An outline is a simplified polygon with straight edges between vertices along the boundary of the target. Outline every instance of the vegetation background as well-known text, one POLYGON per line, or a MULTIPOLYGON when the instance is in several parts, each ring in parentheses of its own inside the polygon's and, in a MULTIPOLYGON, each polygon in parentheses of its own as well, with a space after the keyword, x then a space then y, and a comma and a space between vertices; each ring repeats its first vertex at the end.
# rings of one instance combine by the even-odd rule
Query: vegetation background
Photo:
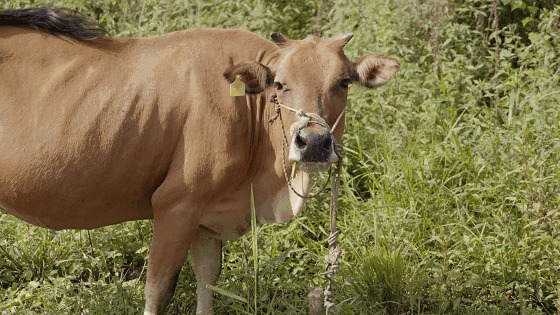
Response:
MULTIPOLYGON (((270 31, 279 31, 298 40, 311 33, 325 37, 352 31, 355 36, 345 50, 350 59, 373 53, 391 56, 401 63, 399 74, 389 85, 374 91, 351 86, 346 132, 342 143, 348 148, 340 196, 339 224, 344 255, 334 291, 342 314, 560 314, 560 194, 560 85, 560 0, 528 0, 259 0, 202 1, 156 0, 7 0, 0 2, 0 9, 43 5, 64 6, 92 17, 113 36, 148 36, 195 27, 243 28, 266 37, 270 31)), ((128 223, 89 231, 67 231, 55 232, 31 226, 0 212, 0 314, 138 314, 141 310, 152 224, 148 221, 128 223)), ((311 288, 326 285, 318 273, 322 271, 328 233, 327 197, 309 202, 301 216, 284 225, 268 225, 258 228, 258 257, 252 256, 251 234, 224 246, 222 274, 217 285, 229 294, 216 294, 217 314, 308 314, 307 294, 311 288), (259 261, 257 277, 253 271, 253 258, 259 261), (258 293, 254 291, 255 280, 259 285, 258 293)), ((184 267, 168 314, 195 314, 195 281, 189 266, 184 267)))

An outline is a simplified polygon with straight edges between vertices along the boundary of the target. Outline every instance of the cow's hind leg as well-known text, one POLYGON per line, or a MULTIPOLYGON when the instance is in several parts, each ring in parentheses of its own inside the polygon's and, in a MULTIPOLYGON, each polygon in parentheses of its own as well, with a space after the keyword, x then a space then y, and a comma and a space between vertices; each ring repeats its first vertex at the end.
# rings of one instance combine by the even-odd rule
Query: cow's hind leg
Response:
POLYGON ((187 256, 190 246, 196 233, 200 216, 200 207, 184 204, 174 190, 178 185, 168 184, 169 189, 165 189, 165 182, 152 196, 152 204, 154 211, 154 230, 148 265, 148 269, 145 292, 146 301, 144 315, 158 315, 163 314, 168 303, 173 295, 179 273, 187 256))
POLYGON ((213 315, 213 291, 205 287, 208 284, 214 285, 221 271, 221 253, 222 245, 220 240, 213 238, 208 230, 201 226, 199 227, 194 240, 191 246, 191 257, 193 264, 193 268, 197 281, 197 315, 213 315))

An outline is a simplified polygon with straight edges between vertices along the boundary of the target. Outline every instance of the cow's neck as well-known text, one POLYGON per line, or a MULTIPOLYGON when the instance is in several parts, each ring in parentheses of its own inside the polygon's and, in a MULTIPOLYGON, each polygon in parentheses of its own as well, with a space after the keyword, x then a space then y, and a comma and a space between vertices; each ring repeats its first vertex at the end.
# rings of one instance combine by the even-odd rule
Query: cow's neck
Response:
MULTIPOLYGON (((268 88, 266 91, 254 97, 255 102, 249 105, 253 107, 252 114, 256 123, 253 147, 254 153, 253 174, 249 177, 254 179, 256 194, 261 195, 258 191, 262 189, 267 192, 267 196, 260 197, 267 200, 261 209, 259 223, 268 223, 273 222, 282 223, 299 214, 303 208, 304 200, 291 191, 288 186, 284 175, 283 162, 288 171, 292 169, 288 161, 289 148, 283 142, 282 123, 287 133, 287 140, 291 141, 289 131, 290 127, 289 123, 292 119, 286 117, 282 120, 278 119, 272 123, 268 122, 276 113, 274 104, 270 100, 270 96, 276 92, 276 88, 268 88), (284 153, 284 159, 281 158, 284 153)), ((311 175, 301 172, 297 172, 293 181, 293 186, 299 192, 305 194, 309 191, 311 175)), ((261 54, 257 60, 272 69, 276 69, 279 53, 276 51, 269 54, 261 54)))

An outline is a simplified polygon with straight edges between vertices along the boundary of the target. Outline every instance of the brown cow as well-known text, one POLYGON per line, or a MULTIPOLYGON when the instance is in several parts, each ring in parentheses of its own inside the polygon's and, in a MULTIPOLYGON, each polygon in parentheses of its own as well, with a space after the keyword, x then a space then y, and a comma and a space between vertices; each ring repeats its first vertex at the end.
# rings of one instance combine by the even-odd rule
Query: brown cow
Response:
POLYGON ((282 109, 284 126, 298 125, 283 158, 281 121, 267 122, 275 113, 275 106, 268 101, 274 92, 279 103, 307 113, 316 113, 332 126, 346 106, 349 83, 354 83, 371 88, 384 84, 396 73, 399 64, 390 58, 372 55, 352 63, 341 50, 353 35, 347 34, 326 39, 310 36, 302 40, 293 40, 272 32, 272 42, 243 30, 194 29, 146 38, 105 38, 84 19, 61 9, 37 9, 0 11, 0 30, 0 206, 7 212, 36 225, 52 229, 89 229, 133 220, 154 219, 154 231, 147 274, 145 314, 162 314, 173 293, 178 274, 190 249, 198 288, 197 314, 212 314, 212 293, 205 285, 214 283, 221 270, 221 241, 234 239, 246 233, 250 226, 250 191, 253 184, 258 223, 285 222, 301 211, 304 200, 288 189, 282 168, 296 161, 301 162, 293 181, 296 191, 308 193, 313 163, 335 163, 339 158, 333 152, 334 143, 342 137, 344 118, 333 132, 318 124, 302 124, 295 114, 282 109), (247 95, 231 97, 228 86, 238 74, 245 83, 247 95))

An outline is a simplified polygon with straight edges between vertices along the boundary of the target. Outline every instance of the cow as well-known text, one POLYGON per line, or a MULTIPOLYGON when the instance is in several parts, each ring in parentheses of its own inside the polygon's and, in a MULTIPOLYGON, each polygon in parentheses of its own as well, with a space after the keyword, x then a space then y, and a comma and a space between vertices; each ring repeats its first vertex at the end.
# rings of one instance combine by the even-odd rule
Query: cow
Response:
POLYGON ((273 222, 282 223, 299 214, 309 191, 312 173, 320 168, 314 166, 337 162, 341 158, 332 152, 343 133, 345 108, 350 83, 372 88, 383 85, 395 75, 400 63, 388 57, 370 54, 353 63, 344 55, 343 48, 352 37, 351 33, 325 39, 309 36, 302 40, 294 40, 274 31, 270 41, 248 31, 233 29, 191 29, 145 38, 112 38, 85 17, 62 8, 43 8, 0 11, 0 205, 4 211, 35 225, 50 229, 91 229, 127 221, 153 219, 153 236, 149 255, 145 293, 144 315, 162 314, 173 294, 179 272, 190 250, 197 286, 197 314, 213 314, 212 292, 206 285, 215 283, 221 268, 221 242, 240 237, 250 229, 251 186, 258 224, 273 222), (230 85, 238 77, 245 85, 245 96, 230 96, 230 85), (301 123, 303 118, 312 114, 323 119, 323 124, 301 123), (289 188, 284 172, 298 161, 289 188), (283 115, 281 120, 271 120, 278 112, 283 115), (277 106, 270 102, 271 95, 277 106))

